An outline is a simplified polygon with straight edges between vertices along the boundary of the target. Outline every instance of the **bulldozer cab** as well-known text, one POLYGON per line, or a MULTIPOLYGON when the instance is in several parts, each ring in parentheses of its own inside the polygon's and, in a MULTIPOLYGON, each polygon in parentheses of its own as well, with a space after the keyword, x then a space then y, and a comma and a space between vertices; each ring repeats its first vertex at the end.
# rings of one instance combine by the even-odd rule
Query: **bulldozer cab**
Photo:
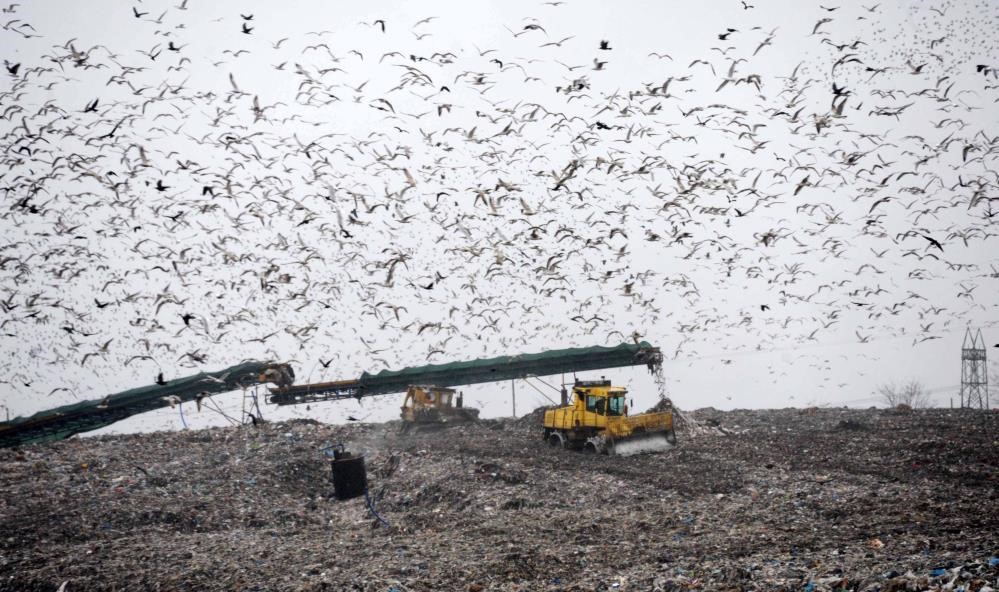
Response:
POLYGON ((581 398, 585 396, 584 404, 586 411, 592 412, 604 416, 623 416, 627 414, 626 399, 626 391, 612 391, 605 394, 594 394, 590 393, 586 394, 580 393, 581 398))
POLYGON ((587 412, 606 417, 618 417, 627 415, 627 409, 626 402, 627 390, 620 387, 612 387, 610 381, 606 380, 598 381, 577 381, 573 388, 577 398, 577 407, 587 412))

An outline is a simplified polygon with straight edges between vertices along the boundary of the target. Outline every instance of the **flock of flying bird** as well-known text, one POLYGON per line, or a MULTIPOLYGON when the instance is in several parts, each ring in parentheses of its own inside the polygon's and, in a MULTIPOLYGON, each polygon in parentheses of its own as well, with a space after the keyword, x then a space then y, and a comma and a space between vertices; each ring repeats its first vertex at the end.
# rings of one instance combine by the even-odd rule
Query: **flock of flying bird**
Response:
POLYGON ((682 60, 687 42, 664 43, 637 58, 631 41, 560 30, 567 2, 539 2, 537 16, 506 24, 498 49, 446 39, 447 14, 404 23, 385 17, 342 26, 365 43, 346 48, 341 31, 282 32, 257 10, 209 23, 224 51, 188 31, 196 0, 156 5, 148 0, 128 8, 132 35, 97 44, 98 30, 55 42, 14 3, 3 10, 4 79, 0 91, 0 226, 0 314, 5 390, 36 408, 252 359, 276 359, 334 379, 380 368, 647 338, 678 359, 737 350, 902 337, 916 346, 996 315, 999 130, 995 130, 999 84, 994 7, 939 4, 930 13, 915 6, 904 27, 884 25, 886 6, 820 6, 816 21, 774 28, 754 22, 757 5, 733 3, 740 22, 719 25, 706 53, 682 60))

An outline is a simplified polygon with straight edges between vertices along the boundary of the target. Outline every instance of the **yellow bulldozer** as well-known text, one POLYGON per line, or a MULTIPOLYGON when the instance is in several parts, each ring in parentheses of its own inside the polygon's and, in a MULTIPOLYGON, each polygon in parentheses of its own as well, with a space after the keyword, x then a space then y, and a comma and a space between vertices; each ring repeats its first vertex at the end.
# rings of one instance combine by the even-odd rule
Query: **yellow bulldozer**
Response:
POLYGON ((626 401, 627 390, 622 387, 613 386, 608 379, 584 381, 578 380, 573 384, 571 399, 566 406, 547 410, 544 415, 543 426, 543 437, 551 446, 579 450, 591 453, 626 455, 666 450, 676 444, 672 413, 668 411, 629 416, 626 401))
POLYGON ((421 386, 413 385, 408 388, 401 410, 402 430, 407 431, 415 428, 420 429, 433 429, 455 424, 472 422, 478 419, 479 410, 463 406, 463 395, 453 389, 434 386, 421 386))

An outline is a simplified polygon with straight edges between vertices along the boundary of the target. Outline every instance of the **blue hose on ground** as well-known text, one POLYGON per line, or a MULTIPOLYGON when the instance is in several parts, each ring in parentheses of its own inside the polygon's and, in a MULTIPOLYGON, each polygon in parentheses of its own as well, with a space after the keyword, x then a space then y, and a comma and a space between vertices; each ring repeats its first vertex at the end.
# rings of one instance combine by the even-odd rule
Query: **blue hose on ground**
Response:
POLYGON ((390 525, 378 514, 370 497, 369 492, 366 486, 364 490, 364 495, 366 502, 368 508, 370 512, 380 523, 386 527, 390 528, 390 525))

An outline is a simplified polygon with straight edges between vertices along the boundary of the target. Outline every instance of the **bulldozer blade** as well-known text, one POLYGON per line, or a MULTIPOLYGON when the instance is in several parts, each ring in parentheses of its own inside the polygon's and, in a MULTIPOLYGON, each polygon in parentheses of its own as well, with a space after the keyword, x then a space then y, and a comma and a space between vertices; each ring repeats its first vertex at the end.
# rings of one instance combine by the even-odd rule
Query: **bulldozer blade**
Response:
POLYGON ((674 447, 664 434, 656 434, 616 441, 611 450, 612 454, 620 456, 629 456, 639 454, 664 452, 674 447))

